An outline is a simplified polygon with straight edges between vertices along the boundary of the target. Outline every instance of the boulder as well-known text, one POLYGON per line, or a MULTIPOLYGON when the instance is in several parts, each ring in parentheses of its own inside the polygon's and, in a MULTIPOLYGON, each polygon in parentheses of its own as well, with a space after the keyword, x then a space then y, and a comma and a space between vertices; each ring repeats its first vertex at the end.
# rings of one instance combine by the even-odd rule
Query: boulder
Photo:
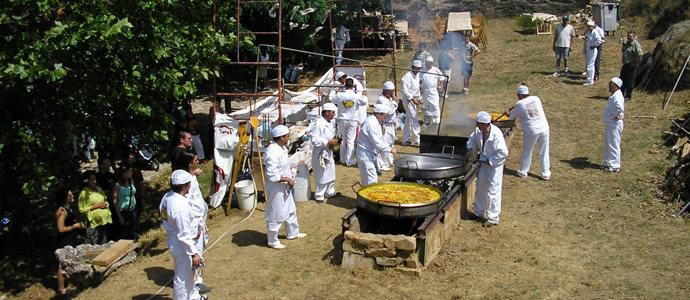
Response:
MULTIPOLYGON (((658 89, 672 89, 690 53, 690 20, 686 20, 675 24, 668 29, 661 37, 654 50, 654 57, 657 57, 656 67, 653 69, 652 80, 647 87, 658 89)), ((684 75, 683 75, 679 84, 679 88, 687 88, 690 84, 690 75, 687 69, 684 75)))

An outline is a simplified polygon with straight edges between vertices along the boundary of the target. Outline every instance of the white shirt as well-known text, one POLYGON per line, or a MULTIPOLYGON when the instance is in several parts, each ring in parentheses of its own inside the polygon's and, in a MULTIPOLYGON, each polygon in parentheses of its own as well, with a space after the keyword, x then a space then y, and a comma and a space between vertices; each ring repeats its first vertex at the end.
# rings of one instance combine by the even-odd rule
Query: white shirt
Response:
POLYGON ((549 125, 544 112, 540 99, 535 96, 530 96, 518 101, 510 114, 510 119, 513 120, 519 117, 522 130, 525 136, 530 136, 549 131, 549 125))
POLYGON ((341 25, 336 29, 335 38, 337 40, 341 40, 346 42, 350 42, 350 39, 349 30, 347 30, 347 28, 341 25))
POLYGON ((366 106, 368 103, 366 96, 361 95, 360 93, 356 93, 352 90, 347 90, 344 92, 340 92, 335 95, 330 101, 338 106, 338 113, 341 114, 341 118, 345 120, 359 121, 359 111, 360 106, 366 106))
POLYGON ((594 32, 595 30, 599 35, 601 39, 601 41, 602 45, 605 41, 605 31, 599 26, 598 26, 594 28, 594 32))
POLYGON ((205 222, 206 217, 208 209, 208 206, 204 200, 199 187, 197 178, 195 175, 191 175, 192 179, 190 190, 185 196, 188 200, 193 213, 195 218, 191 226, 197 226, 203 221, 205 222))
POLYGON ((479 159, 488 161, 491 167, 497 167, 503 165, 509 153, 501 130, 496 125, 490 124, 490 133, 485 145, 483 142, 483 134, 477 127, 475 130, 470 136, 467 143, 467 148, 472 149, 477 148, 480 154, 479 159))
POLYGON ((622 120, 624 116, 624 104, 625 100, 621 90, 620 89, 615 92, 609 97, 608 102, 604 110, 603 115, 603 122, 613 122, 618 121, 617 117, 620 116, 622 120))
POLYGON ((402 78, 402 85, 403 83, 402 91, 404 100, 416 99, 420 99, 421 97, 419 83, 420 85, 420 72, 415 75, 412 71, 408 71, 402 78))
POLYGON ((334 138, 336 134, 332 119, 331 122, 326 121, 323 117, 319 117, 313 124, 310 131, 311 140, 314 146, 312 153, 312 166, 314 179, 317 184, 325 184, 335 180, 335 165, 332 150, 329 149, 328 141, 334 138), (331 158, 325 169, 321 167, 319 160, 322 151, 326 150, 331 158))
POLYGON ((556 29, 556 37, 557 35, 556 47, 570 48, 570 46, 572 38, 576 36, 575 31, 572 25, 568 24, 568 25, 564 27, 561 23, 556 29))
POLYGON ((376 104, 382 104, 390 108, 390 109, 384 120, 385 123, 391 123, 395 121, 395 113, 398 107, 398 105, 397 101, 393 101, 392 99, 387 97, 382 93, 379 96, 376 104))
POLYGON ((162 199, 159 207, 159 211, 163 222, 163 225, 167 232, 168 244, 174 243, 176 245, 180 245, 187 255, 192 256, 198 252, 193 240, 195 239, 198 233, 198 227, 191 225, 194 219, 194 215, 187 199, 180 194, 170 191, 162 199))
POLYGON ((357 145, 364 150, 372 153, 379 152, 390 152, 391 147, 383 142, 383 137, 381 125, 378 121, 374 115, 370 115, 365 121, 361 129, 357 138, 357 145))
POLYGON ((603 43, 603 41, 600 35, 597 31, 596 29, 592 31, 585 35, 587 39, 586 46, 589 48, 586 50, 590 50, 589 47, 597 47, 603 43))
POLYGON ((445 79, 442 72, 437 67, 433 66, 429 69, 422 69, 423 72, 429 72, 427 73, 421 73, 421 82, 423 87, 432 89, 436 89, 438 86, 438 81, 444 81, 445 79))
POLYGON ((291 169, 288 154, 288 148, 280 146, 273 141, 267 149, 265 154, 266 178, 266 187, 265 185, 266 195, 265 219, 280 222, 287 220, 288 215, 296 210, 295 205, 289 184, 285 182, 280 182, 281 177, 285 177, 294 179, 295 176, 291 169))

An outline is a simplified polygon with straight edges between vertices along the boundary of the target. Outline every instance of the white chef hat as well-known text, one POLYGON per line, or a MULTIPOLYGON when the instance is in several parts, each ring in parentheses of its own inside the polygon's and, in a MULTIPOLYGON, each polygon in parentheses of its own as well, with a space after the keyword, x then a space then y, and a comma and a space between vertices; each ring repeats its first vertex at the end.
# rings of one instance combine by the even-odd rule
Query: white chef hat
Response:
POLYGON ((340 71, 339 70, 336 74, 335 79, 336 77, 336 80, 340 79, 342 77, 347 75, 344 72, 340 71))
POLYGON ((422 61, 418 60, 414 60, 412 64, 413 68, 414 67, 422 68, 422 61))
POLYGON ((434 60, 432 56, 427 56, 425 60, 428 62, 433 62, 434 60))
POLYGON ((384 82, 383 86, 383 90, 394 90, 395 88, 395 86, 393 82, 391 81, 387 81, 385 82, 384 82))
POLYGON ((279 125, 272 129, 272 135, 275 139, 275 137, 280 137, 289 133, 289 128, 284 125, 279 125))
POLYGON ((190 174, 186 171, 182 170, 175 170, 171 175, 171 181, 172 185, 180 185, 185 184, 191 182, 192 179, 190 174))
POLYGON ((390 109, 389 107, 383 104, 376 104, 374 107, 374 113, 384 113, 388 114, 390 109))
POLYGON ((517 90, 517 94, 522 95, 529 95, 529 90, 527 86, 522 85, 520 86, 519 86, 517 90))
POLYGON ((612 82, 618 86, 619 88, 623 86, 622 85, 623 83, 621 79, 617 77, 613 77, 611 80, 611 82, 612 82))
POLYGON ((485 111, 481 111, 477 114, 476 121, 476 122, 481 123, 491 123, 491 116, 485 111))
POLYGON ((589 26, 594 26, 595 24, 594 20, 590 20, 592 19, 588 20, 586 24, 589 26))
POLYGON ((323 111, 336 111, 337 109, 335 104, 331 103, 327 103, 323 105, 322 108, 323 111))

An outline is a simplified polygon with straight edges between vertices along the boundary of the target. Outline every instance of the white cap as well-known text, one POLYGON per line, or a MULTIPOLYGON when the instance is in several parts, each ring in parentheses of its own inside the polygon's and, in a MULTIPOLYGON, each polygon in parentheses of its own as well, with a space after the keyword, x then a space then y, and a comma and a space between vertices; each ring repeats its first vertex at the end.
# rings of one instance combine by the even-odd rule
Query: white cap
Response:
POLYGON ((476 120, 477 122, 482 123, 491 123, 491 117, 488 113, 484 111, 480 111, 477 115, 476 120))
POLYGON ((425 60, 428 62, 432 62, 434 61, 432 56, 427 56, 425 60))
POLYGON ((331 103, 327 103, 323 105, 322 108, 323 111, 336 111, 337 109, 335 104, 331 103))
POLYGON ((522 85, 520 86, 519 86, 517 90, 517 94, 524 95, 529 95, 529 90, 527 86, 522 85))
POLYGON ((186 171, 182 170, 175 170, 171 175, 171 181, 172 185, 180 185, 185 184, 191 182, 192 179, 190 174, 186 171))
POLYGON ((289 133, 289 128, 284 125, 279 125, 272 129, 272 135, 275 139, 275 137, 280 137, 289 133))
POLYGON ((387 81, 385 82, 384 82, 383 86, 383 90, 394 90, 395 88, 395 86, 393 82, 391 81, 387 81))
POLYGON ((588 20, 586 24, 589 26, 594 26, 595 24, 594 20, 590 20, 592 19, 588 20))
POLYGON ((422 68, 422 62, 419 60, 414 60, 412 64, 413 68, 414 67, 422 68))
POLYGON ((383 104, 376 104, 374 107, 374 113, 384 113, 388 114, 390 110, 391 109, 387 106, 383 104))
POLYGON ((336 74, 335 79, 336 77, 336 80, 340 79, 342 77, 347 75, 344 72, 340 71, 339 70, 336 74))
POLYGON ((622 85, 623 83, 621 79, 617 77, 613 77, 611 80, 611 82, 612 82, 618 86, 619 88, 623 86, 622 85))

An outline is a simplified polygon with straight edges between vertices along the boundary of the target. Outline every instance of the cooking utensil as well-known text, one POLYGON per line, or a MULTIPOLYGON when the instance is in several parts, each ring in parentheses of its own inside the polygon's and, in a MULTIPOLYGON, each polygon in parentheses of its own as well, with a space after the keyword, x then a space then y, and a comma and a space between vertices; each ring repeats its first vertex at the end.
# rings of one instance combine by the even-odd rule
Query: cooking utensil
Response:
POLYGON ((250 122, 252 127, 254 131, 254 133, 259 160, 261 174, 262 180, 262 186, 265 186, 265 178, 263 164, 261 153, 260 146, 258 138, 257 129, 259 125, 259 121, 257 117, 251 117, 250 122))
POLYGON ((433 214, 439 211, 444 204, 442 192, 436 188, 415 183, 401 182, 390 182, 373 184, 364 187, 358 182, 351 186, 352 190, 357 194, 357 205, 364 210, 376 214, 389 217, 398 218, 415 218, 422 217, 433 214), (374 201, 362 196, 360 193, 364 190, 380 186, 387 186, 394 190, 415 187, 421 187, 430 189, 438 193, 439 197, 435 199, 426 199, 429 201, 418 204, 402 204, 374 201), (357 185, 361 187, 357 190, 353 187, 357 185))

